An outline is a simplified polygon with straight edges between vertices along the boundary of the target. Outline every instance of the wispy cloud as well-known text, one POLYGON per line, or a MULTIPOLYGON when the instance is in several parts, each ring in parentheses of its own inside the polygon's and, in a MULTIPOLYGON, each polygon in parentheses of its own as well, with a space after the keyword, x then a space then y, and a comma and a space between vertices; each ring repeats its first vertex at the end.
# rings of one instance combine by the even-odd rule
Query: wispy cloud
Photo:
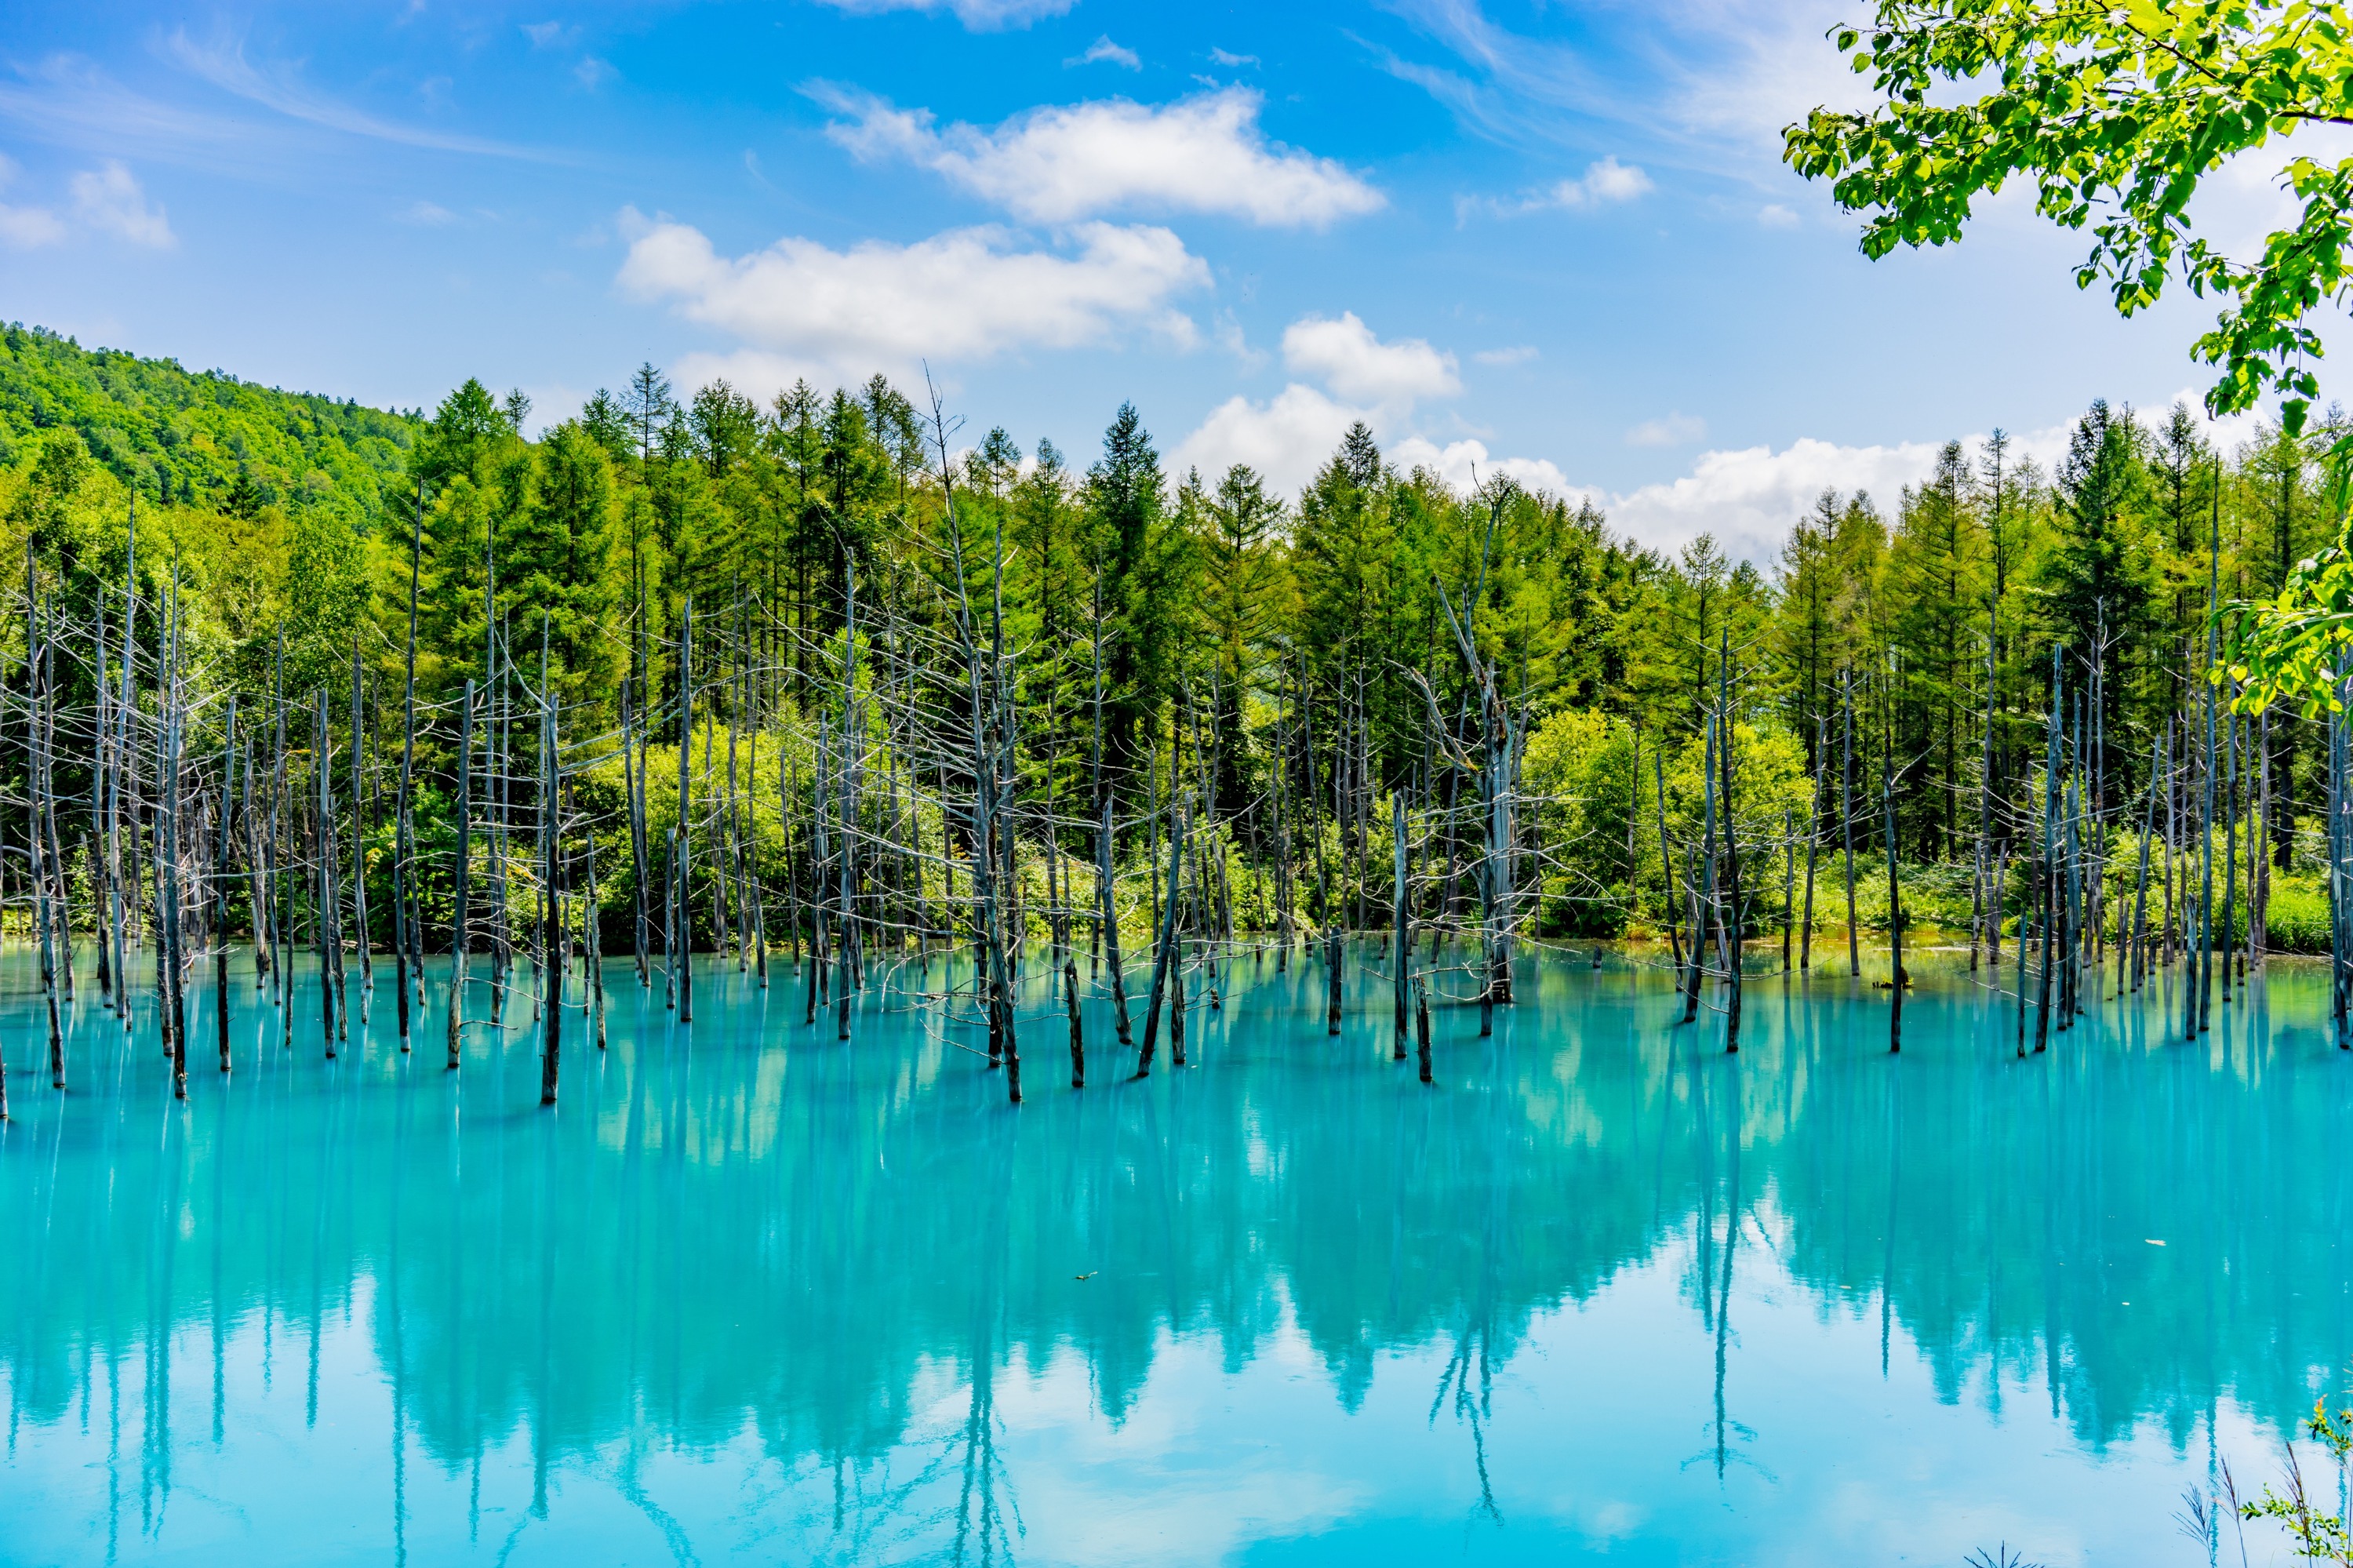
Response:
POLYGON ((1540 355, 1535 345, 1521 344, 1475 352, 1471 355, 1474 362, 1487 366, 1504 367, 1533 361, 1540 355))
MULTIPOLYGON (((96 168, 75 173, 67 183, 68 206, 62 211, 49 206, 0 204, 0 249, 28 249, 65 243, 77 231, 121 239, 148 249, 171 249, 178 243, 162 207, 150 201, 142 185, 121 161, 110 159, 96 168)), ((14 184, 19 170, 12 161, 0 155, 0 191, 14 184)))
POLYGON ((283 148, 283 142, 250 120, 187 110, 132 90, 84 57, 59 53, 16 69, 15 81, 0 80, 0 113, 39 140, 111 156, 129 155, 225 172, 248 172, 283 148))
POLYGON ((1458 223, 1479 212, 1509 218, 1550 210, 1588 211, 1630 202, 1656 189, 1654 183, 1641 166, 1621 163, 1612 154, 1589 164, 1582 175, 1561 180, 1514 197, 1463 196, 1456 204, 1458 223))
POLYGON ((1621 117, 1621 96, 1608 76, 1595 70, 1579 50, 1563 41, 1512 32, 1490 19, 1475 0, 1392 0, 1387 8, 1453 55, 1456 68, 1411 59, 1370 40, 1356 39, 1389 74, 1419 87, 1451 110, 1465 128, 1487 139, 1517 146, 1574 138, 1579 123, 1621 117))
POLYGON ((177 244, 162 207, 150 203, 141 185, 122 163, 111 159, 96 170, 75 174, 69 184, 75 220, 90 228, 153 249, 172 249, 177 244))
POLYGON ((821 0, 850 14, 877 14, 900 10, 933 14, 945 11, 952 14, 970 31, 992 31, 1026 27, 1037 20, 1067 13, 1078 0, 821 0))
POLYGON ((1678 411, 1638 424, 1628 431, 1625 438, 1628 444, 1640 447, 1666 447, 1688 445, 1704 439, 1707 428, 1704 418, 1684 415, 1678 411))
MULTIPOLYGON (((55 213, 42 207, 0 204, 0 247, 16 249, 29 249, 58 243, 65 238, 66 227, 55 213)), ((5 191, 15 181, 19 171, 14 161, 0 154, 0 191, 5 191)))
POLYGON ((1238 69, 1243 67, 1259 67, 1261 63, 1260 58, 1254 55, 1231 53, 1220 48, 1212 47, 1208 52, 1208 57, 1213 63, 1227 69, 1238 69))
POLYGON ((30 249, 60 243, 67 236, 66 225, 52 210, 39 207, 0 204, 0 245, 14 249, 30 249))
POLYGON ((1383 7, 1427 41, 1420 49, 1356 38, 1379 68, 1430 94, 1471 133, 1519 149, 1631 143, 1655 165, 1683 165, 1758 184, 1788 180, 1779 163, 1779 129, 1818 103, 1852 104, 1867 91, 1823 35, 1854 9, 1846 0, 1659 0, 1647 6, 1535 7, 1537 24, 1522 32, 1495 20, 1478 0, 1383 0, 1383 7))
POLYGON ((488 139, 440 132, 374 116, 303 85, 290 65, 257 66, 247 58, 242 40, 199 44, 177 28, 165 42, 165 54, 185 69, 221 90, 290 119, 340 133, 438 151, 541 162, 569 161, 553 152, 488 139))
POLYGON ((1142 69, 1141 57, 1134 50, 1115 43, 1105 35, 1101 37, 1080 55, 1067 58, 1064 62, 1066 67, 1100 63, 1110 63, 1122 66, 1131 70, 1142 69))
POLYGON ((1250 89, 1230 88, 1155 107, 1118 100, 1040 107, 988 131, 960 122, 939 128, 928 110, 902 111, 880 97, 820 82, 803 90, 847 118, 828 128, 828 135, 862 159, 901 157, 932 170, 1031 222, 1055 223, 1116 210, 1187 211, 1231 215, 1268 227, 1318 227, 1382 207, 1387 198, 1363 177, 1336 161, 1267 141, 1258 122, 1261 97, 1250 89))

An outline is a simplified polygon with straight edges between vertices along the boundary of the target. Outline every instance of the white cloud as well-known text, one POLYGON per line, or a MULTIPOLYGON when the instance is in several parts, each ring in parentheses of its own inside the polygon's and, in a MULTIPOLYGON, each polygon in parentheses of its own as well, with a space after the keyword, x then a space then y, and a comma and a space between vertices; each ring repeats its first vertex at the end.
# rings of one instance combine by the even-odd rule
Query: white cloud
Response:
POLYGON ((1335 319, 1309 315, 1292 323, 1282 339, 1284 363, 1293 375, 1321 379, 1323 388, 1294 380, 1263 404, 1238 395, 1217 408, 1171 453, 1175 468, 1198 467, 1212 477, 1236 462, 1249 463, 1277 492, 1296 495, 1337 447, 1351 425, 1361 420, 1382 435, 1409 418, 1417 399, 1453 396, 1461 389, 1455 357, 1418 338, 1384 343, 1353 312, 1335 319))
POLYGON ((0 245, 16 249, 29 249, 63 241, 67 228, 54 212, 41 207, 0 205, 0 245))
POLYGON ((76 220, 88 227, 151 248, 170 249, 176 243, 162 207, 150 205, 137 180, 121 162, 110 159, 97 170, 75 174, 69 184, 76 220))
POLYGON ((1033 109, 988 132, 963 122, 937 128, 929 111, 901 111, 881 99, 820 84, 808 90, 818 101, 850 118, 828 128, 828 135, 862 159, 902 156, 1033 222, 1061 223, 1121 208, 1165 209, 1232 215, 1271 227, 1319 227, 1384 206, 1384 195, 1340 163, 1267 141, 1257 121, 1262 98, 1248 89, 1231 88, 1155 107, 1118 100, 1033 109))
POLYGON ((1846 55, 1831 47, 1825 36, 1831 26, 1848 20, 1851 8, 1841 0, 1715 0, 1685 15, 1696 26, 1695 47, 1662 55, 1665 91, 1649 106, 1663 110, 1672 121, 1768 169, 1778 161, 1781 128, 1820 105, 1846 111, 1870 106, 1869 78, 1852 72, 1846 55))
MULTIPOLYGON (((1247 461, 1266 475, 1271 488, 1294 495, 1330 455, 1351 422, 1361 418, 1384 438, 1389 460, 1403 470, 1425 469, 1461 492, 1500 475, 1571 503, 1589 500, 1606 514, 1613 532, 1642 546, 1671 554, 1702 533, 1711 533, 1728 556, 1763 563, 1774 559, 1793 524, 1826 489, 1846 496, 1863 490, 1892 517, 1903 489, 1930 476, 1944 443, 1940 440, 1856 446, 1808 437, 1778 450, 1768 446, 1702 451, 1683 475, 1617 493, 1572 481, 1556 462, 1542 457, 1494 456, 1479 439, 1438 441, 1416 432, 1398 437, 1384 429, 1385 410, 1352 405, 1295 382, 1265 405, 1236 397, 1219 408, 1175 450, 1180 466, 1195 463, 1210 475, 1234 461, 1247 461)), ((2066 450, 2073 422, 2012 434, 2011 461, 2032 459, 2047 471, 2066 450)), ((2237 416, 2221 422, 2200 421, 2205 435, 2227 450, 2253 436, 2254 416, 2237 416)), ((2157 420, 2176 399, 2198 408, 2194 389, 2136 407, 2144 420, 2157 420)), ((1986 438, 1980 432, 1961 439, 1974 462, 1986 438)))
POLYGON ((597 57, 586 55, 574 68, 574 76, 584 87, 592 91, 618 75, 617 69, 608 62, 597 57))
POLYGON ((1263 364, 1267 357, 1265 353, 1250 345, 1240 322, 1230 311, 1219 311, 1212 330, 1212 339, 1219 348, 1234 356, 1245 368, 1253 369, 1263 364))
POLYGON ((944 10, 952 13, 970 31, 989 31, 1023 27, 1039 19, 1066 14, 1078 0, 822 0, 843 11, 860 16, 907 10, 934 15, 944 10))
POLYGON ((1398 442, 1388 454, 1391 461, 1408 472, 1419 468, 1437 474, 1456 490, 1465 492, 1500 476, 1510 478, 1526 489, 1576 500, 1588 493, 1572 485, 1562 471, 1549 460, 1520 458, 1493 459, 1484 444, 1473 438, 1450 442, 1442 449, 1426 438, 1414 436, 1398 442))
POLYGON ((1114 63, 1132 70, 1141 70, 1142 63, 1139 55, 1134 50, 1116 44, 1105 35, 1101 37, 1082 54, 1065 60, 1065 67, 1096 63, 1114 63))
POLYGON ((521 25, 521 29, 534 48, 554 48, 569 42, 577 37, 578 29, 553 20, 537 23, 521 25))
POLYGON ((1246 66, 1256 67, 1261 64, 1259 56, 1233 53, 1213 46, 1208 52, 1208 57, 1213 63, 1227 69, 1237 69, 1246 66))
POLYGON ((1285 365, 1293 374, 1317 376, 1338 397, 1365 404, 1409 406, 1418 398, 1451 396, 1461 390, 1455 356, 1417 338, 1384 344, 1352 311, 1334 320, 1310 314, 1288 326, 1282 340, 1285 365))
POLYGON ((1625 438, 1629 445, 1660 447, 1686 445, 1704 439, 1706 432, 1705 420, 1698 417, 1683 415, 1677 411, 1662 418, 1642 422, 1629 429, 1625 438))
POLYGON ((1539 352, 1533 344, 1520 344, 1493 349, 1476 351, 1471 356, 1475 362, 1489 366, 1503 367, 1530 362, 1539 357, 1539 352))
POLYGON ((1174 472, 1195 467, 1212 481, 1235 462, 1246 463, 1258 471, 1271 491, 1295 496, 1338 446, 1350 426, 1359 420, 1375 423, 1377 411, 1344 404, 1313 387, 1293 382, 1270 401, 1261 405, 1238 395, 1219 407, 1170 452, 1174 472))
POLYGON ((1790 208, 1781 204, 1766 204, 1757 213, 1757 221, 1763 226, 1770 228, 1791 228, 1798 227, 1800 221, 1797 214, 1790 208))
POLYGON ((1631 201, 1656 189, 1653 182, 1640 165, 1622 164, 1612 154, 1589 164, 1582 175, 1512 198, 1461 196, 1456 202, 1458 224, 1479 211, 1507 218, 1552 210, 1588 211, 1631 201))
POLYGON ((457 221, 456 215, 448 209, 430 201, 421 199, 413 203, 402 215, 404 221, 422 227, 445 227, 457 221))
POLYGON ((248 59, 241 41, 198 45, 183 30, 175 30, 165 45, 167 53, 186 69, 222 90, 299 122, 348 134, 425 148, 507 157, 555 161, 550 154, 485 139, 444 133, 383 120, 308 89, 290 67, 258 68, 248 59))
POLYGON ((1655 189, 1654 184, 1640 165, 1621 164, 1613 154, 1590 164, 1581 177, 1559 181, 1548 193, 1552 205, 1573 209, 1630 201, 1655 189))
POLYGON ((1078 225, 1067 237, 1075 253, 1018 249, 1014 236, 994 227, 952 230, 905 246, 872 239, 839 251, 806 238, 787 238, 749 257, 722 259, 699 229, 625 209, 619 221, 631 244, 617 281, 639 299, 668 302, 684 317, 730 332, 760 354, 822 366, 839 375, 912 374, 923 360, 971 361, 1025 349, 1069 349, 1113 341, 1128 328, 1154 328, 1184 344, 1195 330, 1170 301, 1210 282, 1208 269, 1168 229, 1149 226, 1078 225))
POLYGON ((1707 451, 1697 459, 1691 473, 1670 482, 1643 486, 1625 494, 1598 497, 1617 530, 1644 546, 1672 550, 1703 532, 1712 532, 1729 556, 1765 560, 1778 549, 1790 524, 1807 511, 1824 488, 1845 493, 1866 489, 1883 507, 1892 509, 1904 484, 1917 482, 1932 471, 1941 442, 1928 441, 1856 447, 1806 437, 1778 452, 1767 447, 1707 451))
MULTIPOLYGON (((27 249, 63 241, 67 228, 55 213, 42 207, 18 207, 0 204, 0 247, 17 249, 27 249)), ((18 171, 14 161, 0 154, 0 189, 5 189, 14 180, 18 171)))

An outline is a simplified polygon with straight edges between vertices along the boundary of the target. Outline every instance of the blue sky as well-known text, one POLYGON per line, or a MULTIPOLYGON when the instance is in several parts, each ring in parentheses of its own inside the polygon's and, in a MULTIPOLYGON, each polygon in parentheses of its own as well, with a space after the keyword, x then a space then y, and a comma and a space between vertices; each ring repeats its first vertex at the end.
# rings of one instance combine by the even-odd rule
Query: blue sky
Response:
MULTIPOLYGON (((1886 492, 1924 468, 1934 442, 2006 426, 2042 444, 2094 396, 2152 406, 2203 384, 2185 348, 2203 318, 2191 301, 2125 323, 2068 275, 2080 247, 2005 196, 1959 249, 1865 262, 1849 221, 1778 164, 1778 125, 1853 88, 1821 34, 1857 4, 1688 3, 1177 6, 1071 0, 447 6, 430 0, 212 10, 16 0, 0 35, 0 315, 286 387, 427 408, 465 376, 527 390, 548 419, 650 358, 685 385, 721 373, 764 397, 797 374, 825 385, 932 368, 971 433, 1002 423, 1026 450, 1044 436, 1083 462, 1118 402, 1133 399, 1166 453, 1208 469, 1244 458, 1292 486, 1355 417, 1368 418, 1392 452, 1467 479, 1474 464, 1594 494, 1638 537, 1671 546, 1705 526, 1753 554, 1824 483, 1886 492)), ((2259 173, 2217 202, 2226 237, 2271 210, 2259 173)))

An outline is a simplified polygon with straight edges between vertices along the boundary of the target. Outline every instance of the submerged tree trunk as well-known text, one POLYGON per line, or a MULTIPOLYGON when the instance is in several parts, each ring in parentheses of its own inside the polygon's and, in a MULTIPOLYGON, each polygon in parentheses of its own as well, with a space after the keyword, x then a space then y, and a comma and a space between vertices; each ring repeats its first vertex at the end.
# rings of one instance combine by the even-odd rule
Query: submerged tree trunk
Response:
POLYGON ((1182 878, 1182 852, 1186 825, 1181 811, 1172 820, 1166 907, 1160 925, 1144 1033, 1135 1076, 1141 1078, 1149 1075, 1155 1056, 1158 1021, 1164 994, 1175 959, 1178 899, 1182 878))
POLYGON ((471 928, 469 907, 471 881, 470 835, 474 682, 466 681, 460 704, 456 821, 457 842, 453 872, 452 964, 447 1011, 446 1068, 453 1071, 460 1066, 471 928))

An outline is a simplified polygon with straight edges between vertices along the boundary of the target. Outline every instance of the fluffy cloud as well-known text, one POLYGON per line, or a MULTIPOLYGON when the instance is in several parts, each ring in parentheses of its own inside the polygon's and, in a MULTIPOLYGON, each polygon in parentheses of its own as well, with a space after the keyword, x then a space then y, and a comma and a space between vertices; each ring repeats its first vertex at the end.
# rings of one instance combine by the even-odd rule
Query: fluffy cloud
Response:
POLYGON ((1672 481, 1643 486, 1623 495, 1597 495, 1616 530, 1651 548, 1673 549, 1704 532, 1713 533, 1728 556, 1762 560, 1773 555, 1788 529, 1826 488, 1846 493, 1867 489, 1883 507, 1892 508, 1903 485, 1917 482, 1931 471, 1941 442, 1906 442, 1892 445, 1849 446, 1807 437, 1777 452, 1767 446, 1704 452, 1690 473, 1672 481))
POLYGON ((149 203, 138 181, 120 161, 109 160, 98 169, 76 174, 69 183, 75 219, 87 228, 151 248, 170 249, 177 243, 162 207, 149 203))
POLYGON ((1582 176, 1560 181, 1547 191, 1548 205, 1573 209, 1599 207, 1632 200, 1656 188, 1641 166, 1621 164, 1612 155, 1589 164, 1582 176))
POLYGON ((1472 438, 1453 441, 1442 448, 1418 435, 1398 442, 1388 455, 1392 462, 1408 472, 1419 468, 1438 475, 1457 490, 1465 492, 1500 476, 1510 478, 1526 489, 1577 500, 1587 493, 1571 484, 1563 472, 1549 460, 1520 458, 1493 459, 1483 443, 1472 438))
POLYGON ((1104 343, 1140 324, 1190 341, 1193 324, 1169 303, 1176 295, 1209 283, 1208 269, 1165 228, 1085 223, 1071 231, 1071 253, 1019 249, 1013 235, 991 227, 952 230, 906 246, 871 239, 838 251, 812 240, 790 237, 750 256, 722 259, 700 230, 670 220, 649 220, 630 208, 620 218, 630 246, 617 281, 642 300, 667 302, 683 316, 743 338, 759 364, 807 364, 846 376, 913 373, 922 360, 970 361, 1027 348, 1065 349, 1104 343))
POLYGON ((1672 553, 1702 533, 1712 533, 1727 556, 1764 562, 1772 558, 1789 527, 1826 488, 1846 493, 1867 490, 1883 507, 1892 509, 1903 485, 1919 482, 1932 471, 1940 442, 1910 442, 1886 446, 1850 446, 1808 438, 1778 451, 1767 447, 1704 452, 1684 476, 1618 493, 1575 482, 1551 460, 1492 456, 1482 441, 1465 439, 1443 446, 1416 436, 1396 443, 1389 455, 1401 468, 1426 468, 1460 490, 1499 474, 1575 503, 1589 499, 1608 515, 1612 531, 1644 546, 1672 553))
MULTIPOLYGON (((1337 446, 1351 422, 1362 418, 1385 440, 1388 459, 1402 470, 1425 469, 1461 492, 1500 475, 1576 504, 1588 499, 1607 514, 1613 532, 1648 548, 1672 554, 1704 532, 1713 535, 1726 556, 1765 564, 1775 558, 1791 524, 1810 509, 1822 492, 1866 493, 1891 516, 1905 486, 1918 484, 1932 473, 1943 442, 1933 440, 1857 446, 1807 437, 1778 450, 1767 446, 1703 451, 1682 476, 1618 493, 1574 481, 1554 461, 1541 457, 1497 456, 1475 438, 1440 442, 1419 433, 1396 434, 1397 410, 1353 404, 1296 383, 1265 405, 1236 397, 1221 406, 1175 450, 1178 462, 1214 475, 1230 461, 1249 462, 1279 492, 1294 496, 1337 446)), ((2034 461, 2047 471, 2063 456, 2073 424, 2012 433, 2011 461, 2034 461)), ((2254 437, 2253 415, 2211 422, 2200 417, 2204 437, 2227 450, 2254 437)), ((2156 418, 2177 399, 2197 407, 2194 390, 2139 404, 2144 418, 2156 418)), ((1974 460, 1986 437, 1978 433, 1961 439, 1974 460)))
POLYGON ((1353 424, 1361 420, 1382 435, 1409 418, 1417 399, 1451 397, 1461 390, 1455 356, 1417 338, 1384 343, 1352 312, 1335 319, 1310 314, 1292 323, 1282 339, 1285 366, 1293 374, 1323 381, 1323 389, 1295 380, 1265 404, 1238 396, 1219 406, 1172 453, 1177 467, 1195 466, 1213 476, 1236 461, 1250 464, 1277 492, 1294 494, 1310 480, 1353 424))
POLYGON ((1286 366, 1294 374, 1318 376, 1340 398, 1377 405, 1409 405, 1419 398, 1453 396, 1461 390, 1454 355, 1417 338, 1384 344, 1352 311, 1335 320, 1311 315, 1293 323, 1283 334, 1282 349, 1286 366))
POLYGON ((822 0, 847 13, 867 15, 906 9, 932 15, 944 10, 954 15, 969 31, 990 31, 1026 26, 1040 18, 1062 15, 1072 8, 1077 0, 822 0))
POLYGON ((1032 222, 1060 223, 1119 209, 1179 210, 1235 216, 1268 227, 1320 227, 1384 206, 1383 195, 1340 163, 1267 141, 1258 122, 1261 96, 1247 89, 1230 88, 1156 107, 1116 100, 1034 109, 989 131, 960 122, 939 128, 928 111, 904 111, 871 95, 819 85, 811 95, 847 118, 828 129, 830 137, 862 159, 899 157, 935 171, 964 188, 1032 222))
POLYGON ((1175 472, 1196 467, 1212 481, 1234 462, 1245 463, 1257 471, 1271 491, 1295 496, 1338 445, 1351 425, 1361 418, 1370 422, 1375 411, 1345 404, 1311 387, 1293 382, 1267 404, 1256 404, 1239 395, 1213 410, 1199 427, 1175 447, 1170 459, 1175 472))

